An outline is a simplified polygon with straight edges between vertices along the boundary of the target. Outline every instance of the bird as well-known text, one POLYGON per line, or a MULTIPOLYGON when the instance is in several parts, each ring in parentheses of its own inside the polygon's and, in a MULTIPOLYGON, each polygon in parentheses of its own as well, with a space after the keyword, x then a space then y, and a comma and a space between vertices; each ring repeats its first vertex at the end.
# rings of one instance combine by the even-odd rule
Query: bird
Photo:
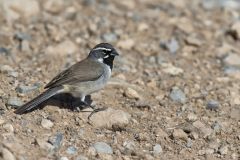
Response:
MULTIPOLYGON (((80 100, 83 104, 88 106, 94 109, 94 107, 89 104, 85 101, 85 97, 104 88, 111 76, 113 65, 114 58, 120 54, 116 50, 111 44, 107 43, 99 43, 95 47, 91 49, 87 57, 81 61, 78 62, 71 66, 67 69, 61 72, 48 83, 45 87, 45 91, 33 99, 15 110, 15 114, 23 114, 33 109, 36 109, 41 104, 47 100, 55 95, 65 93, 71 94, 74 97, 80 98, 80 100)), ((102 110, 100 109, 96 109, 89 115, 89 119, 93 113, 102 110)))

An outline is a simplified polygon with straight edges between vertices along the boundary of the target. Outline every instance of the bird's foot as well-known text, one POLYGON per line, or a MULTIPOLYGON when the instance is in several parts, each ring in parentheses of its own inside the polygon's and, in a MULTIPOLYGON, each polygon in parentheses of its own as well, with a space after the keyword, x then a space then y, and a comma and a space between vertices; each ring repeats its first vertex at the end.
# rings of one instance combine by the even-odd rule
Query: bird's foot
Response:
POLYGON ((88 119, 89 121, 93 114, 94 114, 98 112, 103 111, 107 109, 107 107, 97 108, 93 108, 91 107, 93 110, 88 117, 88 119))

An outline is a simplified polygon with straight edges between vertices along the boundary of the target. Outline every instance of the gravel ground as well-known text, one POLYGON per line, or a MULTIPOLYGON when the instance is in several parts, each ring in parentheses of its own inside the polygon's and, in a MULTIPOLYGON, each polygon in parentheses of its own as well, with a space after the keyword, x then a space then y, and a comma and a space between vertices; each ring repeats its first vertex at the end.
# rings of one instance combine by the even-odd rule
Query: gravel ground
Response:
POLYGON ((240 0, 177 0, 173 1, 163 0, 67 0, 0 0, 0 128, 0 159, 7 160, 14 160, 55 159, 59 160, 116 159, 122 160, 139 159, 192 159, 197 160, 210 159, 239 159, 240 153, 240 18, 240 0), (68 105, 66 96, 54 97, 64 105, 56 105, 56 102, 47 104, 44 108, 22 115, 14 115, 14 110, 43 91, 44 85, 48 82, 59 72, 87 56, 90 49, 100 42, 108 42, 114 45, 121 54, 115 61, 115 66, 111 80, 105 89, 92 95, 91 99, 96 106, 108 107, 108 109, 93 115, 90 122, 87 118, 90 112, 75 112, 68 105))

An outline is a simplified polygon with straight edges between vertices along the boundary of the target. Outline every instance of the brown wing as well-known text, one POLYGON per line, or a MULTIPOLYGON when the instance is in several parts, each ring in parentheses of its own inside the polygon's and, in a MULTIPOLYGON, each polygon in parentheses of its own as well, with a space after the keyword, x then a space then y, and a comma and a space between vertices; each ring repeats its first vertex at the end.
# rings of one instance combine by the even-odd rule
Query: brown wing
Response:
POLYGON ((73 84, 79 82, 89 81, 93 81, 97 79, 103 74, 104 70, 100 63, 90 59, 86 59, 82 61, 75 64, 68 69, 63 71, 50 81, 45 87, 46 88, 53 88, 62 85, 69 84, 73 84))

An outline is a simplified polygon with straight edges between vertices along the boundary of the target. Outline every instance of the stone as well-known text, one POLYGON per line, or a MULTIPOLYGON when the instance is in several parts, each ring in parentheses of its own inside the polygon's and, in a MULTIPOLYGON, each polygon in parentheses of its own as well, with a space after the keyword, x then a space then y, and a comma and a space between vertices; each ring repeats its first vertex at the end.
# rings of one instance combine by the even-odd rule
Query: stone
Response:
POLYGON ((55 55, 62 56, 74 53, 78 52, 77 51, 77 47, 73 42, 69 40, 66 40, 62 42, 55 46, 48 46, 46 49, 46 53, 51 55, 55 55))
POLYGON ((178 41, 174 38, 170 39, 169 41, 160 43, 160 46, 165 49, 167 49, 170 53, 174 54, 178 51, 180 47, 178 41))
POLYGON ((17 87, 16 90, 18 92, 24 94, 29 93, 39 88, 37 87, 39 86, 29 86, 21 85, 17 87))
POLYGON ((148 30, 149 28, 148 24, 144 23, 140 23, 138 26, 138 31, 141 32, 148 30))
POLYGON ((43 139, 38 139, 40 138, 36 139, 36 143, 41 147, 39 148, 45 149, 47 151, 52 151, 54 148, 54 146, 47 142, 43 139))
POLYGON ((204 43, 199 39, 197 38, 192 36, 188 36, 186 39, 186 43, 189 45, 190 45, 198 47, 202 45, 204 43))
POLYGON ((106 33, 102 35, 102 39, 106 42, 113 42, 117 41, 118 38, 116 34, 114 33, 106 33))
POLYGON ((16 160, 15 156, 6 148, 2 146, 0 146, 0 159, 3 160, 16 160))
POLYGON ((214 100, 209 100, 207 103, 206 108, 210 110, 217 110, 218 109, 220 104, 219 103, 218 101, 214 100))
POLYGON ((154 155, 158 155, 162 153, 163 152, 162 148, 160 144, 156 144, 153 148, 153 153, 154 155))
POLYGON ((99 113, 93 114, 93 116, 91 118, 91 123, 96 127, 111 129, 118 128, 125 128, 126 125, 130 122, 130 118, 131 118, 130 114, 125 112, 121 110, 115 110, 111 108, 107 108, 107 110, 98 112, 99 113))
POLYGON ((132 49, 135 44, 134 40, 132 39, 125 39, 127 40, 122 40, 117 43, 117 46, 120 48, 128 50, 132 49))
POLYGON ((95 149, 97 153, 114 154, 113 153, 113 149, 112 151, 111 145, 110 147, 107 143, 103 142, 97 142, 93 144, 93 146, 95 149))
POLYGON ((136 2, 134 1, 124 0, 120 0, 122 1, 116 1, 120 6, 128 9, 134 9, 136 5, 136 2))
POLYGON ((54 124, 53 123, 51 120, 46 119, 42 119, 41 123, 42 127, 48 129, 52 128, 54 124))
POLYGON ((189 137, 187 140, 187 142, 186 146, 189 148, 193 147, 192 146, 192 141, 189 137))
POLYGON ((141 99, 141 97, 137 91, 133 89, 128 87, 125 91, 124 94, 125 96, 131 99, 141 99))
POLYGON ((187 120, 189 121, 193 121, 192 122, 197 120, 197 115, 193 113, 189 113, 187 116, 187 120))
POLYGON ((61 146, 63 139, 63 134, 58 132, 56 135, 49 138, 48 142, 54 146, 56 148, 54 149, 59 149, 61 146))
POLYGON ((12 21, 16 20, 20 18, 24 18, 27 20, 37 16, 40 11, 40 7, 38 1, 34 0, 1 0, 0 3, 0 9, 1 7, 5 16, 8 21, 12 21))
POLYGON ((230 53, 232 54, 228 54, 223 60, 224 64, 227 66, 236 66, 240 67, 240 55, 235 53, 230 53))
POLYGON ((238 9, 240 8, 240 4, 238 0, 203 0, 201 1, 203 8, 210 10, 212 10, 218 8, 223 8, 234 9, 238 9))
POLYGON ((230 32, 232 36, 236 39, 239 39, 240 37, 240 21, 237 21, 233 23, 230 29, 230 32))
POLYGON ((197 128, 200 132, 201 133, 202 133, 204 138, 212 134, 212 129, 209 127, 208 127, 200 121, 199 120, 194 122, 193 121, 193 126, 197 128))
POLYGON ((64 0, 49 0, 45 2, 43 6, 46 11, 53 14, 56 14, 60 12, 65 8, 64 4, 64 0))
POLYGON ((68 160, 68 158, 66 157, 61 157, 60 160, 68 160))
POLYGON ((14 71, 14 70, 11 66, 7 65, 0 65, 0 72, 4 73, 8 73, 9 72, 14 71))
POLYGON ((130 151, 130 152, 135 150, 136 146, 135 142, 131 140, 126 140, 128 141, 124 141, 123 146, 125 149, 125 151, 128 151, 126 152, 130 151))
POLYGON ((183 91, 177 87, 173 87, 171 91, 169 96, 171 100, 173 100, 175 102, 184 104, 186 101, 186 97, 183 91))
POLYGON ((76 160, 88 160, 88 158, 84 156, 81 155, 77 157, 76 160))
POLYGON ((188 135, 181 129, 174 129, 173 134, 172 134, 174 139, 178 140, 181 139, 185 141, 187 141, 188 137, 188 135))
POLYGON ((14 132, 14 129, 12 125, 8 123, 7 123, 2 126, 2 127, 9 132, 12 133, 14 132))
POLYGON ((14 38, 15 38, 20 41, 24 41, 25 40, 30 41, 32 39, 31 35, 27 34, 29 33, 21 32, 17 32, 16 34, 15 32, 14 38))
POLYGON ((0 118, 0 125, 4 124, 5 120, 0 118))
POLYGON ((77 150, 77 148, 73 146, 71 146, 67 148, 66 152, 69 154, 76 154, 77 150))
POLYGON ((232 78, 239 79, 240 79, 240 67, 232 66, 226 66, 228 67, 224 67, 224 73, 228 76, 232 78))
POLYGON ((219 153, 222 155, 226 155, 228 152, 228 146, 226 144, 224 147, 224 145, 219 148, 219 153))
POLYGON ((89 155, 96 156, 97 154, 97 152, 95 148, 91 146, 90 148, 89 146, 88 153, 89 155))
POLYGON ((163 63, 161 64, 162 68, 162 71, 172 76, 177 76, 182 74, 183 73, 183 69, 178 67, 173 66, 171 63, 163 63))
POLYGON ((17 108, 23 105, 24 104, 19 98, 15 97, 9 97, 8 102, 7 100, 7 105, 8 105, 14 108, 17 108))

